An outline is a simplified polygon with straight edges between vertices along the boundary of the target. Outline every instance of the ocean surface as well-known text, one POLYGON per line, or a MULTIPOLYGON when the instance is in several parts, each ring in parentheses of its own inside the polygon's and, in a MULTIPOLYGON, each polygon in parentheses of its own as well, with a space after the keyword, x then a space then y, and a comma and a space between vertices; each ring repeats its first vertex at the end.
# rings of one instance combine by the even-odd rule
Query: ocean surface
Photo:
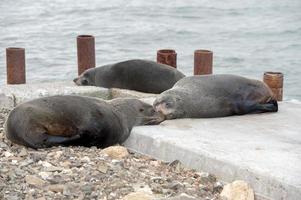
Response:
POLYGON ((195 49, 206 49, 214 51, 214 73, 228 73, 242 75, 262 80, 263 71, 279 71, 284 73, 285 79, 284 98, 301 100, 301 0, 251 0, 247 1, 235 0, 155 0, 151 1, 135 0, 113 0, 109 1, 93 0, 0 0, 0 84, 6 84, 6 68, 5 47, 26 47, 26 59, 27 83, 73 79, 77 74, 76 36, 80 34, 93 34, 96 38, 96 48, 97 66, 129 59, 139 58, 156 60, 156 50, 163 48, 174 48, 178 54, 178 69, 182 71, 187 75, 191 75, 193 70, 193 53, 195 49))

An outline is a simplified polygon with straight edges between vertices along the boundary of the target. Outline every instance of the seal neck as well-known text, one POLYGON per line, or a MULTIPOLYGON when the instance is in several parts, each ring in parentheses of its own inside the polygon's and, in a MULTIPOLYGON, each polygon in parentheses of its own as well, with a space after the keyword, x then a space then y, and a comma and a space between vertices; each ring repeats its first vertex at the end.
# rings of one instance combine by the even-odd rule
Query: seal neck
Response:
POLYGON ((130 131, 134 125, 139 125, 139 120, 137 120, 137 116, 138 114, 134 107, 135 106, 132 106, 130 102, 125 100, 126 99, 120 100, 116 100, 118 99, 111 101, 112 105, 115 109, 116 111, 122 115, 122 118, 125 122, 126 123, 129 130, 130 131))

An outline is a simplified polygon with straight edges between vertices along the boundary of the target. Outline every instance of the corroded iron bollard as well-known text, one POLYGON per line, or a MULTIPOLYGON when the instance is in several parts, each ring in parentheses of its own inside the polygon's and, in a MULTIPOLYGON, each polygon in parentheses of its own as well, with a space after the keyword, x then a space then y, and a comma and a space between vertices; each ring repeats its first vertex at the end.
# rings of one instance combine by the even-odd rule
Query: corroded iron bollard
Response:
POLYGON ((177 54, 175 50, 171 49, 162 49, 157 51, 157 63, 159 63, 169 65, 175 68, 177 68, 177 54))
POLYGON ((212 74, 213 56, 213 52, 208 50, 195 50, 194 55, 194 75, 201 75, 208 74, 212 74))
POLYGON ((95 40, 94 36, 90 35, 79 35, 77 38, 77 48, 78 66, 78 75, 79 75, 89 68, 94 68, 95 66, 95 40))
POLYGON ((7 71, 7 84, 25 84, 26 82, 25 62, 25 49, 23 48, 16 48, 12 47, 6 49, 6 53, 7 71))
POLYGON ((271 89, 275 96, 277 100, 278 101, 282 101, 283 97, 283 74, 280 72, 265 72, 264 75, 263 80, 271 89))

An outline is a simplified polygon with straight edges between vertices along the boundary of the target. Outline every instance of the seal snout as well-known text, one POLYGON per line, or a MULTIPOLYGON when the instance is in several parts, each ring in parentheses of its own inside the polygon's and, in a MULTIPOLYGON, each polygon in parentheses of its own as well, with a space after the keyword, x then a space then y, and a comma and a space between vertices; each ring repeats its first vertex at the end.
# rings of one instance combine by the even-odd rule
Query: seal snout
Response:
POLYGON ((76 85, 80 85, 78 83, 79 78, 77 77, 78 78, 74 78, 73 81, 76 85))
POLYGON ((164 121, 165 120, 165 116, 160 112, 155 112, 155 116, 153 117, 148 118, 146 123, 144 124, 147 125, 157 125, 164 121))
POLYGON ((154 106, 155 111, 162 114, 164 116, 166 116, 168 113, 168 111, 166 107, 166 103, 164 102, 159 102, 161 103, 156 103, 154 106))

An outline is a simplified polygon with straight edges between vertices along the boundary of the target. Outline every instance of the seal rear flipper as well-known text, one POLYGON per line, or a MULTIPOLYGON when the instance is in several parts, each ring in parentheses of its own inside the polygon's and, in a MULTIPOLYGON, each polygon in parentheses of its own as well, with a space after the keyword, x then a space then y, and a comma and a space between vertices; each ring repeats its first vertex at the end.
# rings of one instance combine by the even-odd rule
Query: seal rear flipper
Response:
POLYGON ((235 114, 240 115, 251 113, 255 113, 272 112, 277 112, 278 110, 278 105, 277 101, 273 99, 274 100, 267 101, 269 102, 262 104, 258 104, 260 103, 255 104, 252 102, 248 102, 236 103, 234 107, 234 110, 235 114))
POLYGON ((278 104, 276 100, 272 100, 264 104, 259 104, 255 105, 255 109, 254 113, 256 113, 256 111, 259 112, 277 112, 278 110, 278 104))

